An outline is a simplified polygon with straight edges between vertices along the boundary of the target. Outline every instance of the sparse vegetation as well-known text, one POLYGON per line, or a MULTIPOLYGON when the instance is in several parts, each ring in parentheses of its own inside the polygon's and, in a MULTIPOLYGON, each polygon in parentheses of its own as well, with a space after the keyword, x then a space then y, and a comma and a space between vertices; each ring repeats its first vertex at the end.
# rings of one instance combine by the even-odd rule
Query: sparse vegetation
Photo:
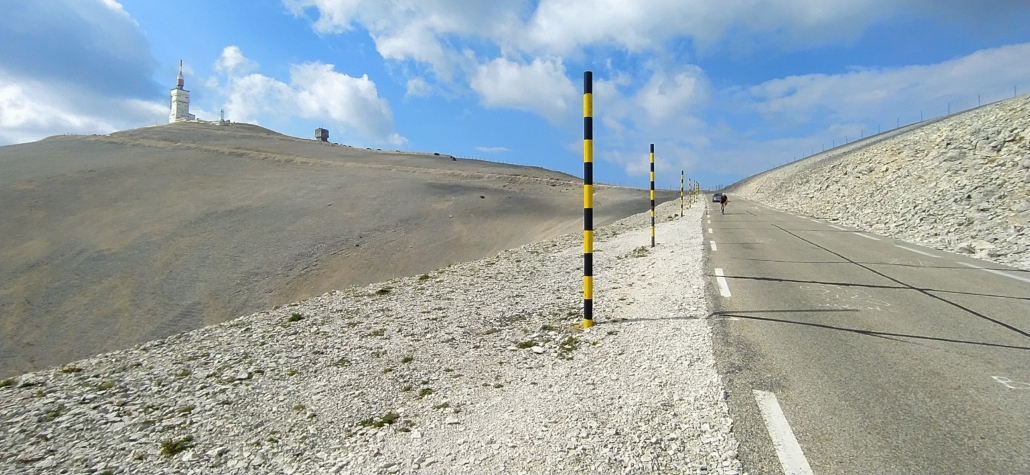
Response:
POLYGON ((11 386, 15 383, 14 382, 13 378, 8 378, 6 379, 0 380, 0 388, 11 386))
POLYGON ((291 376, 291 377, 299 373, 296 369, 289 369, 286 373, 287 376, 291 376))
POLYGON ((178 413, 186 415, 191 413, 196 407, 195 405, 189 405, 178 409, 177 410, 178 413))
POLYGON ((434 392, 431 388, 427 387, 426 387, 419 389, 418 398, 420 399, 430 395, 434 392))
POLYGON ((360 421, 359 425, 363 427, 371 427, 380 428, 386 425, 389 425, 394 423, 400 419, 400 414, 393 412, 389 412, 380 418, 370 418, 360 421))
POLYGON ((564 339, 559 343, 557 355, 559 358, 568 360, 572 359, 572 352, 578 349, 578 339, 575 337, 570 335, 564 339))
POLYGON ((386 330, 381 328, 382 329, 377 329, 372 331, 368 333, 369 336, 373 336, 380 337, 384 336, 386 330))
POLYGON ((639 246, 632 251, 630 255, 631 257, 638 258, 645 257, 649 254, 650 250, 647 246, 639 246))
POLYGON ((106 380, 98 384, 97 389, 100 391, 105 391, 114 387, 115 383, 114 382, 109 380, 106 380))
POLYGON ((66 366, 62 366, 60 369, 61 372, 66 374, 73 373, 77 373, 82 371, 82 369, 77 367, 73 365, 68 365, 66 366))
POLYGON ((288 318, 287 322, 296 322, 304 319, 303 315, 299 313, 292 313, 292 315, 288 318))
POLYGON ((384 286, 374 293, 377 295, 385 295, 391 292, 393 288, 392 286, 384 286))
POLYGON ((346 367, 352 365, 351 361, 345 358, 341 358, 335 362, 333 366, 340 367, 346 367))
POLYGON ((292 407, 292 409, 296 412, 301 412, 305 410, 307 408, 302 404, 299 403, 292 407))
POLYGON ((43 415, 46 421, 52 421, 59 417, 64 413, 66 408, 64 405, 61 405, 43 415))
POLYGON ((407 355, 409 356, 405 356, 401 359, 401 363, 407 364, 412 362, 414 358, 412 357, 414 356, 407 355))
POLYGON ((401 392, 408 392, 412 390, 412 386, 410 385, 406 385, 401 388, 401 392))
POLYGON ((191 375, 191 371, 187 369, 183 369, 178 372, 174 375, 178 378, 183 378, 187 377, 191 375))
POLYGON ((429 274, 424 274, 420 276, 418 280, 421 281, 429 280, 430 278, 429 274))
POLYGON ((526 349, 531 348, 538 345, 537 344, 534 340, 526 340, 528 341, 524 341, 517 344, 516 347, 520 349, 526 349))
POLYGON ((186 436, 178 440, 166 439, 160 443, 161 450, 160 453, 163 456, 173 456, 187 449, 192 447, 193 436, 186 436))
POLYGON ((394 369, 389 367, 385 368, 382 371, 383 374, 388 374, 394 371, 394 369))

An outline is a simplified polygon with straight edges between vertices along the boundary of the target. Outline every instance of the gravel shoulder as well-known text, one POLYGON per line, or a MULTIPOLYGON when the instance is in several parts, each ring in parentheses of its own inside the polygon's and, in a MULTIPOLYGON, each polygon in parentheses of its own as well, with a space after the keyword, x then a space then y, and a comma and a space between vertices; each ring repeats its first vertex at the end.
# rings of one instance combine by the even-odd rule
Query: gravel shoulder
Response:
POLYGON ((484 259, 457 264, 426 274, 332 292, 297 303, 8 380, 0 390, 0 414, 5 434, 0 440, 0 472, 55 473, 61 470, 117 473, 736 473, 740 470, 722 385, 714 368, 702 272, 701 203, 676 218, 680 205, 671 202, 658 206, 657 247, 649 248, 649 214, 638 214, 598 229, 595 234, 595 327, 577 331, 581 307, 582 242, 579 232, 527 245, 484 259))

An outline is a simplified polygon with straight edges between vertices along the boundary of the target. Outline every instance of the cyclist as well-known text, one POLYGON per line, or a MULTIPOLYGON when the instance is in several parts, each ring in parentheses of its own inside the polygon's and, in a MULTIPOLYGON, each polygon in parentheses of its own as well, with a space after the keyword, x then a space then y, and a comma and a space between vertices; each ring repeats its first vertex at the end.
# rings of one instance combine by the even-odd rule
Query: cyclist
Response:
POLYGON ((725 215, 725 207, 728 201, 727 194, 723 193, 720 198, 721 209, 721 213, 725 215))

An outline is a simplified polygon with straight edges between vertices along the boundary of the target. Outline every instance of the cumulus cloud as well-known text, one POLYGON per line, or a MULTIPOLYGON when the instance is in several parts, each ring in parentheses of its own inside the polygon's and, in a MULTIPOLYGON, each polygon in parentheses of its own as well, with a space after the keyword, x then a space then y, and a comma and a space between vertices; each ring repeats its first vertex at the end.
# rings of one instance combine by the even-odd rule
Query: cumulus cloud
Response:
MULTIPOLYGON (((367 139, 399 145, 408 141, 394 131, 393 114, 388 102, 379 96, 375 83, 365 75, 354 77, 334 71, 334 65, 315 62, 291 65, 289 84, 255 72, 240 76, 230 75, 227 80, 225 109, 235 121, 256 122, 262 117, 279 118, 286 116, 329 121, 356 131, 367 139)), ((236 46, 226 48, 239 64, 255 64, 244 56, 236 46)), ((226 58, 224 53, 216 67, 226 58)), ((235 68, 222 69, 232 73, 235 68)))
POLYGON ((231 45, 224 48, 220 58, 214 63, 213 68, 215 71, 224 75, 243 75, 257 70, 259 67, 258 63, 245 57, 239 47, 231 45))
POLYGON ((541 59, 537 58, 528 64, 516 62, 503 58, 498 58, 487 63, 479 65, 471 79, 470 87, 479 95, 482 104, 487 107, 508 107, 516 109, 533 111, 554 122, 562 120, 571 110, 572 103, 578 105, 576 88, 565 75, 565 68, 560 59, 556 58, 541 59))
POLYGON ((421 78, 412 78, 407 81, 406 95, 414 97, 422 97, 430 95, 432 92, 432 88, 428 83, 428 82, 421 78))
POLYGON ((114 0, 54 0, 43 2, 18 1, 5 3, 0 18, 0 143, 15 143, 34 140, 59 133, 101 133, 167 121, 167 103, 153 101, 165 89, 152 79, 156 64, 147 41, 135 20, 114 0))

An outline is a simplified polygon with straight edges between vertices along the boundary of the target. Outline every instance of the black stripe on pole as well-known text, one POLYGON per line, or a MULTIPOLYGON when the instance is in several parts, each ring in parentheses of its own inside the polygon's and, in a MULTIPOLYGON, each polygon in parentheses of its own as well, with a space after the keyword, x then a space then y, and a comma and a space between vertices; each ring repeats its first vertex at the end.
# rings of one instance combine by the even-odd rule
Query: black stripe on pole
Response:
POLYGON ((650 144, 650 200, 651 222, 651 247, 655 247, 655 184, 654 161, 654 144, 650 144))
POLYGON ((593 324, 592 298, 593 296, 593 264, 592 260, 593 234, 593 154, 592 105, 592 72, 586 70, 583 77, 583 85, 584 95, 583 100, 584 122, 584 267, 583 290, 584 307, 583 328, 590 328, 593 324))
POLYGON ((680 195, 681 213, 680 217, 683 217, 684 205, 684 171, 681 170, 681 186, 680 195))

